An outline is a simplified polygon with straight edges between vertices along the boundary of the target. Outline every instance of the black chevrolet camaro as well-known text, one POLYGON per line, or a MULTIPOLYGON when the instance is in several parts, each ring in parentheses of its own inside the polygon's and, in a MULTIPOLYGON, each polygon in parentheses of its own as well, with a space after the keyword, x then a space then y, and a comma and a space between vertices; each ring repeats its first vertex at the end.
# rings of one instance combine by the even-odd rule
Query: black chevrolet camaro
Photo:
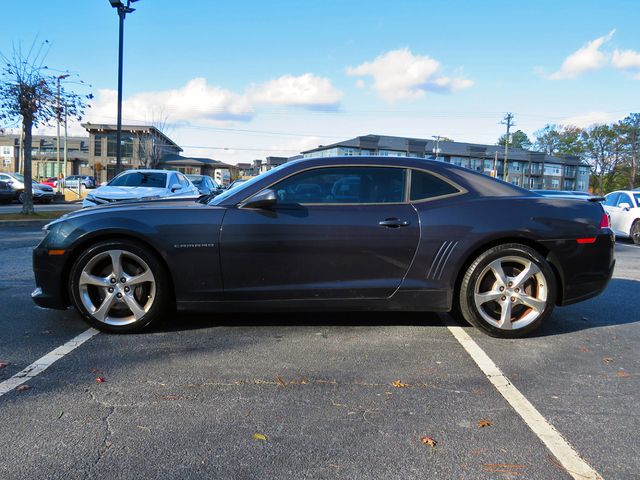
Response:
POLYGON ((409 310, 450 312, 493 336, 517 337, 535 330, 549 317, 554 306, 574 303, 596 296, 606 287, 614 268, 614 238, 601 204, 579 200, 548 198, 464 168, 419 158, 342 157, 306 159, 286 163, 214 198, 156 200, 110 204, 68 214, 46 226, 46 236, 33 252, 36 287, 32 297, 39 306, 62 309, 72 304, 93 327, 110 332, 134 332, 176 308, 191 311, 338 310, 409 310))

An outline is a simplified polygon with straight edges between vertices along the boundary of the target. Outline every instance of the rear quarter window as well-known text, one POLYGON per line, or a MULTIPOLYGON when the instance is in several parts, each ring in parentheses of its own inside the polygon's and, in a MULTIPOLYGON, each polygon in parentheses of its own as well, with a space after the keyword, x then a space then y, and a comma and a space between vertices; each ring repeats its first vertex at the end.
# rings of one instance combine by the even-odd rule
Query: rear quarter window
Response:
POLYGON ((460 190, 444 180, 432 174, 419 170, 411 170, 411 180, 410 201, 416 201, 454 194, 459 193, 460 190))

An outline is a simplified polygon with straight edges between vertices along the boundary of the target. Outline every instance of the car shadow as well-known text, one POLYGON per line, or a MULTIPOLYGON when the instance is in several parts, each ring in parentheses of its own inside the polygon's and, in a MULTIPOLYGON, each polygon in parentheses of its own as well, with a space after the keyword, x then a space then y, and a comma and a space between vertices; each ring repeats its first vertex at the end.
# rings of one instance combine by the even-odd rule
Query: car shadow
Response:
POLYGON ((596 328, 630 324, 631 323, 640 322, 640 310, 638 306, 638 299, 640 295, 640 281, 628 279, 613 278, 610 282, 606 290, 598 296, 584 302, 564 307, 559 307, 555 309, 551 317, 540 329, 533 333, 530 337, 543 337, 564 334, 596 328))
MULTIPOLYGON (((144 332, 161 332, 184 331, 217 327, 258 327, 281 326, 287 327, 300 326, 314 327, 323 326, 410 326, 443 327, 447 314, 428 312, 398 311, 351 311, 307 312, 298 312, 224 312, 198 313, 180 312, 170 316, 170 318, 153 326, 144 332)), ((551 316, 539 330, 528 337, 541 337, 565 334, 595 328, 627 324, 640 321, 640 311, 637 307, 637 303, 629 299, 637 299, 640 292, 640 281, 614 278, 602 294, 590 300, 565 307, 557 307, 551 316)), ((463 322, 453 321, 458 325, 469 326, 463 322)))
POLYGON ((286 327, 301 326, 311 327, 316 326, 437 326, 443 326, 443 322, 439 315, 431 312, 367 311, 289 312, 227 312, 197 313, 179 312, 144 332, 167 332, 210 328, 215 327, 257 327, 280 326, 286 327))

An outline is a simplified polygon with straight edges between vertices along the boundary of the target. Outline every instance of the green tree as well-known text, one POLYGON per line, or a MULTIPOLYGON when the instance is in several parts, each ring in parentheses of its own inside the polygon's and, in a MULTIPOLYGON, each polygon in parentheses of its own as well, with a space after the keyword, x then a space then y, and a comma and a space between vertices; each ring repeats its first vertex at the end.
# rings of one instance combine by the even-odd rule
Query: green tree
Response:
POLYGON ((32 179, 32 128, 47 124, 55 118, 60 118, 64 107, 68 116, 80 119, 85 107, 85 99, 93 97, 89 95, 82 96, 62 90, 58 96, 57 91, 57 77, 50 74, 44 63, 48 49, 48 41, 38 44, 35 40, 27 53, 23 54, 21 48, 15 49, 9 58, 0 52, 0 60, 4 64, 0 72, 0 121, 21 125, 21 133, 23 150, 25 185, 25 199, 22 209, 23 214, 33 214, 32 179))
POLYGON ((577 127, 551 124, 547 124, 544 128, 534 132, 536 139, 533 145, 533 150, 544 152, 550 155, 571 155, 581 157, 585 156, 585 147, 584 143, 583 130, 577 127))
POLYGON ((597 189, 599 194, 603 194, 612 187, 619 173, 618 169, 623 158, 622 151, 620 147, 620 138, 616 129, 612 125, 597 124, 585 129, 582 133, 582 141, 585 147, 586 156, 590 162, 592 171, 597 182, 597 189))
POLYGON ((638 173, 640 150, 640 113, 632 113, 616 124, 615 127, 619 136, 620 146, 625 157, 625 164, 624 168, 627 172, 627 181, 625 186, 632 190, 638 183, 638 173))
MULTIPOLYGON (((528 136, 522 130, 518 130, 510 135, 509 147, 523 149, 527 150, 531 148, 532 143, 528 136)), ((505 146, 507 138, 507 134, 503 134, 497 141, 497 145, 505 146)))

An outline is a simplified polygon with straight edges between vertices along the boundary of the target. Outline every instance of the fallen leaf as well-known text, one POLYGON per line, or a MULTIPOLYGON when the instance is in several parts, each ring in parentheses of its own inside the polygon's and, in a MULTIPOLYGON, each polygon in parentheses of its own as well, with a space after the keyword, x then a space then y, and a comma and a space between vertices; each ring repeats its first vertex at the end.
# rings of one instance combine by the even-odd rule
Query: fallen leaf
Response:
POLYGON ((627 372, 623 371, 618 371, 616 374, 617 377, 624 378, 630 377, 630 376, 627 372))
POLYGON ((478 428, 482 428, 492 426, 492 422, 488 420, 482 419, 483 420, 479 420, 477 423, 478 428))
POLYGON ((16 388, 17 391, 25 391, 30 389, 31 387, 28 385, 27 384, 23 384, 16 388))
POLYGON ((405 388, 409 386, 408 384, 403 383, 399 380, 397 380, 393 382, 392 381, 391 385, 396 388, 405 388))
POLYGON ((278 376, 276 380, 277 384, 284 388, 287 386, 286 382, 280 377, 278 376))
POLYGON ((263 434, 259 433, 254 433, 252 437, 253 437, 254 440, 265 441, 267 441, 267 437, 263 434))
POLYGON ((602 362, 608 364, 609 364, 613 362, 613 358, 609 357, 604 357, 603 359, 602 357, 602 362))
POLYGON ((420 438, 420 442, 425 445, 434 448, 437 444, 437 443, 432 437, 426 436, 421 436, 420 438))
POLYGON ((63 414, 64 416, 64 411, 61 411, 57 418, 59 419, 62 418, 63 414))
POLYGON ((101 371, 99 369, 95 368, 91 368, 91 373, 98 374, 96 373, 101 373, 101 371))
POLYGON ((517 464, 483 464, 484 471, 487 471, 499 473, 503 473, 515 476, 519 475, 521 472, 521 470, 525 468, 525 465, 517 464))
POLYGON ((9 364, 9 362, 0 361, 0 369, 7 367, 9 364))
POLYGON ((105 381, 106 381, 104 377, 97 377, 96 380, 97 383, 105 383, 105 381))
POLYGON ((588 352, 590 351, 588 347, 582 346, 578 349, 582 352, 588 352))

